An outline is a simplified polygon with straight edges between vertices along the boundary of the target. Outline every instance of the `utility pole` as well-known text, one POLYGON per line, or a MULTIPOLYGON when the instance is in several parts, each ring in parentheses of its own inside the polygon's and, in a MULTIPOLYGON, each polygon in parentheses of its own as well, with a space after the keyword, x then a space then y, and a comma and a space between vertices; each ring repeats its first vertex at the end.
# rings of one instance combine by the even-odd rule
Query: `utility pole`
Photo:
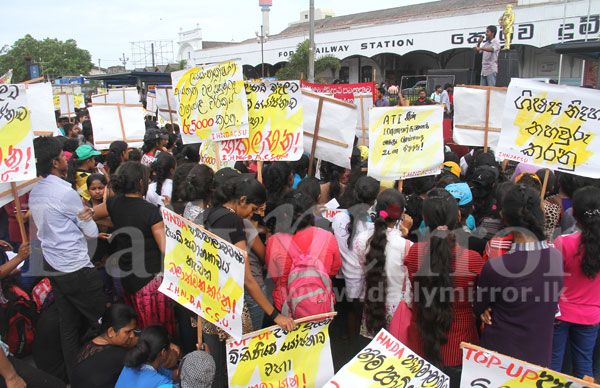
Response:
POLYGON ((129 60, 129 58, 127 57, 125 57, 125 53, 123 53, 121 58, 119 58, 119 59, 123 65, 126 71, 126 65, 129 60))
POLYGON ((308 76, 309 82, 314 83, 314 56, 315 52, 314 31, 314 0, 310 0, 309 15, 309 72, 308 76))
POLYGON ((153 70, 151 71, 154 71, 155 67, 155 57, 154 44, 152 41, 151 46, 152 62, 152 66, 153 70))
POLYGON ((98 68, 101 69, 101 60, 102 59, 98 58, 98 68))
POLYGON ((265 33, 264 26, 265 25, 261 25, 261 29, 260 36, 257 31, 255 34, 256 34, 258 43, 260 43, 261 47, 261 78, 265 78, 264 59, 264 45, 268 40, 268 33, 265 33))

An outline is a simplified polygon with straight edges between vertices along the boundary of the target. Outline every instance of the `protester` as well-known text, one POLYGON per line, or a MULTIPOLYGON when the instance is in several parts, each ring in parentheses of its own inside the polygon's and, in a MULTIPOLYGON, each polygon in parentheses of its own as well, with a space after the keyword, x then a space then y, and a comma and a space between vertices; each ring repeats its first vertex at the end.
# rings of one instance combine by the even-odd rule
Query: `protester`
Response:
POLYGON ((114 387, 124 366, 124 360, 128 349, 136 344, 137 340, 134 333, 137 317, 134 310, 129 306, 122 304, 114 304, 108 308, 102 316, 98 335, 84 345, 77 357, 77 364, 74 369, 74 376, 70 383, 73 388, 110 388, 114 387))
POLYGON ((157 151, 161 149, 163 140, 168 140, 168 137, 160 134, 158 130, 154 128, 149 128, 144 137, 144 143, 142 147, 143 155, 141 159, 141 163, 149 168, 155 160, 156 155, 157 151))
POLYGON ((81 196, 85 202, 90 200, 90 196, 87 185, 87 178, 96 171, 96 162, 95 157, 102 154, 100 152, 95 150, 90 145, 80 145, 75 151, 68 163, 67 181, 69 181, 80 196, 81 196))
POLYGON ((210 388, 214 380, 215 372, 216 368, 214 360, 210 354, 204 351, 198 350, 184 356, 180 362, 179 369, 180 384, 182 388, 210 388))
POLYGON ((339 199, 345 188, 345 185, 341 183, 341 178, 344 172, 344 168, 338 166, 332 163, 326 161, 322 161, 320 167, 321 189, 321 196, 319 202, 325 204, 334 199, 339 199))
POLYGON ((435 88, 434 92, 431 94, 430 99, 435 103, 441 103, 441 99, 442 87, 441 85, 436 85, 435 88))
MULTIPOLYGON (((244 251, 247 250, 243 219, 249 217, 266 203, 266 192, 263 186, 255 179, 247 177, 232 177, 219 184, 212 196, 211 203, 212 207, 205 210, 202 216, 202 224, 210 231, 244 251)), ((213 388, 226 387, 226 365, 225 342, 227 335, 215 326, 203 319, 202 324, 204 338, 216 363, 216 372, 213 388)), ((249 263, 246 259, 244 285, 245 289, 263 310, 269 318, 286 330, 291 330, 295 325, 292 319, 281 314, 278 309, 274 308, 263 293, 260 287, 252 275, 249 263)), ((246 333, 252 330, 251 318, 245 307, 245 311, 242 315, 243 332, 246 333)))
POLYGON ((523 186, 514 186, 505 194, 502 207, 502 216, 504 221, 511 229, 513 240, 510 250, 501 256, 486 262, 481 272, 478 284, 478 296, 473 309, 476 316, 480 316, 485 326, 481 340, 482 347, 531 363, 545 367, 550 367, 552 356, 552 345, 554 317, 557 312, 557 305, 563 283, 562 254, 546 242, 543 227, 544 217, 538 193, 534 189, 523 186))
POLYGON ((152 165, 152 169, 155 173, 155 181, 149 184, 145 199, 150 203, 158 207, 165 205, 165 201, 169 202, 172 196, 173 176, 176 166, 176 160, 169 152, 161 152, 156 158, 155 162, 152 165))
POLYGON ((495 25, 491 25, 486 28, 485 35, 485 41, 482 47, 481 44, 484 39, 483 35, 479 38, 477 46, 473 49, 477 52, 483 52, 482 62, 481 79, 480 85, 496 87, 496 78, 498 71, 498 59, 500 48, 500 43, 496 38, 497 28, 495 25))
POLYGON ((60 315, 60 332, 62 349, 68 374, 71 378, 79 347, 79 333, 83 331, 83 322, 95 327, 105 308, 101 279, 91 262, 85 237, 94 238, 99 234, 96 224, 92 220, 84 221, 77 217, 84 208, 79 196, 69 183, 63 180, 67 172, 67 162, 58 140, 50 137, 39 137, 34 139, 37 173, 43 177, 30 192, 29 203, 33 219, 38 229, 38 237, 41 242, 42 251, 47 268, 56 276, 49 277, 60 315))
POLYGON ((172 347, 167 330, 163 327, 159 326, 149 326, 143 330, 136 345, 127 351, 124 360, 124 367, 116 383, 115 388, 155 388, 174 387, 173 383, 178 377, 169 369, 175 366, 172 359, 171 351, 172 347))
MULTIPOLYGON (((118 251, 123 252, 119 259, 118 269, 122 275, 121 280, 124 291, 125 302, 134 308, 138 316, 138 325, 141 329, 156 324, 164 325, 171 335, 175 335, 175 324, 171 300, 158 290, 163 278, 162 271, 163 263, 162 256, 165 246, 164 226, 160 210, 143 199, 148 187, 149 175, 148 169, 140 163, 129 161, 119 167, 111 182, 116 195, 105 202, 93 208, 93 216, 96 221, 110 217, 115 229, 113 235, 118 251)), ((109 263, 109 267, 115 267, 114 263, 109 263)))
POLYGON ((595 187, 585 187, 576 191, 573 197, 573 213, 581 231, 568 235, 558 237, 554 243, 555 247, 561 251, 563 258, 565 275, 563 293, 559 302, 554 329, 552 345, 552 369, 561 372, 566 343, 569 342, 573 367, 573 376, 580 378, 587 376, 593 376, 592 363, 594 348, 598 334, 598 323, 600 323, 600 279, 597 275, 600 270, 600 189, 595 187))
POLYGON ((413 104, 413 105, 418 106, 427 105, 431 105, 435 104, 433 101, 428 98, 427 97, 427 93, 425 89, 421 89, 418 94, 418 98, 413 104))
POLYGON ((450 377, 450 387, 459 387, 462 367, 462 351, 459 346, 462 341, 477 345, 479 341, 470 296, 474 293, 478 276, 483 265, 483 260, 480 255, 457 244, 454 232, 459 227, 459 209, 456 201, 449 192, 443 189, 432 189, 423 200, 423 218, 428 229, 427 240, 412 245, 405 262, 411 282, 415 300, 409 334, 408 347, 439 368, 450 377))
POLYGON ((374 228, 364 229, 354 237, 353 249, 356 253, 365 273, 365 289, 370 291, 366 300, 361 335, 372 339, 382 328, 388 329, 399 303, 403 301, 410 305, 412 301, 412 293, 403 261, 413 243, 403 237, 408 234, 408 229, 402 230, 401 222, 406 202, 404 196, 395 189, 385 189, 377 198, 373 216, 374 228), (369 296, 374 295, 371 290, 377 290, 377 295, 372 301, 369 296))
POLYGON ((276 309, 283 312, 289 312, 296 319, 333 311, 333 294, 330 276, 336 275, 341 265, 341 257, 335 238, 332 233, 314 226, 314 216, 311 207, 313 202, 307 195, 300 191, 290 192, 287 214, 291 221, 290 228, 285 232, 277 233, 270 238, 267 244, 266 261, 268 271, 275 284, 273 292, 273 299, 276 309), (295 281, 302 272, 314 270, 320 274, 313 279, 320 285, 318 292, 310 297, 306 297, 307 293, 313 293, 305 290, 295 281))
POLYGON ((110 144, 108 153, 106 155, 106 163, 109 169, 111 175, 115 173, 118 167, 129 159, 129 153, 127 152, 128 146, 126 142, 122 141, 115 141, 110 144))

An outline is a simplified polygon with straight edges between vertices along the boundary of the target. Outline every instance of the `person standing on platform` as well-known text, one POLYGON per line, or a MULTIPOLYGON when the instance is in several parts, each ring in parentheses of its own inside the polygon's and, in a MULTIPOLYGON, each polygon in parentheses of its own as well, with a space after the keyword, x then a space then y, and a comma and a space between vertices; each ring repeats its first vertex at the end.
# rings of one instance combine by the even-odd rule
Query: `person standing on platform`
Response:
POLYGON ((496 26, 491 25, 487 27, 485 34, 485 43, 483 41, 483 37, 480 37, 477 45, 474 49, 478 52, 483 52, 482 63, 482 68, 480 85, 485 86, 496 86, 496 79, 498 71, 498 57, 500 49, 500 43, 496 38, 497 30, 496 26), (483 42, 483 46, 480 44, 483 42))

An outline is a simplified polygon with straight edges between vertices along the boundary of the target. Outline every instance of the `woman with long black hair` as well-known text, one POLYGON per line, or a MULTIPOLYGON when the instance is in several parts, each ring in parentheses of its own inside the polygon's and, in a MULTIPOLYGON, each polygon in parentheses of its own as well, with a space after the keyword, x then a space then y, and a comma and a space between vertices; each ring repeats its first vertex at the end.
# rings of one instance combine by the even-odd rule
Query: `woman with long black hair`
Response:
POLYGON ((156 206, 163 206, 165 200, 169 200, 172 196, 173 178, 174 171, 176 167, 176 160, 169 152, 162 152, 157 155, 155 162, 150 166, 155 174, 155 181, 149 184, 146 196, 146 200, 156 206))
POLYGON ((407 283, 404 260, 412 243, 403 237, 403 233, 400 228, 406 202, 402 193, 393 189, 386 189, 379 194, 372 218, 374 223, 374 228, 364 229, 356 235, 353 244, 353 248, 362 264, 365 278, 365 307, 363 315, 363 324, 361 328, 361 336, 372 338, 383 328, 388 329, 399 303, 403 301, 410 305, 413 301, 410 287, 407 283), (375 300, 370 300, 372 295, 375 300))
POLYGON ((552 369, 560 372, 565 351, 567 339, 570 343, 573 367, 573 376, 580 378, 584 376, 593 376, 592 359, 600 321, 600 263, 600 188, 589 186, 576 191, 573 196, 573 214, 581 231, 572 234, 558 237, 554 243, 555 247, 560 250, 563 256, 565 274, 563 294, 559 302, 559 309, 554 326, 552 358, 552 369))
POLYGON ((512 244, 508 252, 485 263, 478 282, 478 297, 473 309, 474 314, 480 317, 485 325, 481 339, 481 346, 524 361, 545 367, 549 367, 551 363, 554 319, 563 283, 563 262, 561 253, 546 242, 544 232, 544 214, 541 206, 540 195, 532 188, 524 186, 514 186, 504 196, 502 211, 503 222, 509 227, 513 237, 512 244))
POLYGON ((118 167, 129 159, 128 146, 127 142, 121 141, 115 141, 110 144, 108 153, 106 155, 106 163, 109 169, 109 172, 111 175, 115 173, 118 167))
POLYGON ((477 279, 483 265, 483 260, 478 253, 461 247, 457 242, 454 232, 460 225, 458 204, 454 197, 444 189, 432 189, 423 200, 423 219, 428 229, 427 239, 412 246, 405 261, 413 288, 414 300, 412 321, 409 330, 409 347, 446 373, 451 378, 451 387, 459 387, 462 364, 462 352, 459 345, 463 341, 478 344, 478 336, 470 298, 475 291, 477 279))

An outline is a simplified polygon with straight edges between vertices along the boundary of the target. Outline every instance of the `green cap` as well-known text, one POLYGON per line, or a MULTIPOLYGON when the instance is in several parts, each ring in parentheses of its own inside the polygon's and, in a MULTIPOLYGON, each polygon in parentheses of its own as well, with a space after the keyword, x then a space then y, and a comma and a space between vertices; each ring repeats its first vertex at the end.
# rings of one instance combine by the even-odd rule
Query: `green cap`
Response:
POLYGON ((85 160, 90 158, 93 156, 97 156, 102 154, 98 151, 94 149, 89 145, 81 145, 76 149, 75 154, 77 155, 77 159, 80 160, 85 160))

